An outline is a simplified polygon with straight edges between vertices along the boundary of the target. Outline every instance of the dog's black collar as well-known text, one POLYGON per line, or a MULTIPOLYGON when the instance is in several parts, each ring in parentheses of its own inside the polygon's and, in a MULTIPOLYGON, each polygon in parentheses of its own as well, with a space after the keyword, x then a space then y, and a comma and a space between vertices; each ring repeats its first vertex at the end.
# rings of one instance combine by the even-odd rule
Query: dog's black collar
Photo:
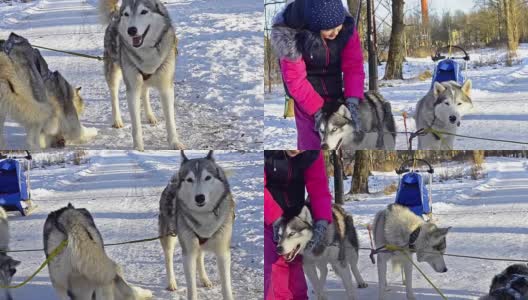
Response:
POLYGON ((421 230, 421 227, 419 227, 413 231, 410 235, 409 240, 409 247, 412 251, 413 250, 415 249, 415 245, 421 230))

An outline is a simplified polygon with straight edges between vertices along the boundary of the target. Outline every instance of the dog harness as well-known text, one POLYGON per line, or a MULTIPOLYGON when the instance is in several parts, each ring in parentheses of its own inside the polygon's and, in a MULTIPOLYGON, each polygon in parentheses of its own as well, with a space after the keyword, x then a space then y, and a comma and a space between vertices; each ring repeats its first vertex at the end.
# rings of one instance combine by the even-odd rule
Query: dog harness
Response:
POLYGON ((420 233, 421 229, 421 227, 416 228, 411 234, 409 238, 409 249, 414 250, 415 250, 415 248, 416 242, 420 233))

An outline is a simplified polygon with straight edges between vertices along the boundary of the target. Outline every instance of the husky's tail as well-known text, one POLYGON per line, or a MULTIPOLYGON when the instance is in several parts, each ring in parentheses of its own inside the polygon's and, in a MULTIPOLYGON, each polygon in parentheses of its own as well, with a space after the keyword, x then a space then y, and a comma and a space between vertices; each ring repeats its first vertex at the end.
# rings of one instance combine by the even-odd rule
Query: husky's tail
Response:
POLYGON ((99 4, 98 6, 100 18, 100 22, 104 25, 107 25, 111 20, 113 15, 118 12, 119 8, 118 4, 119 0, 99 0, 99 4))
POLYGON ((99 233, 91 221, 87 219, 85 215, 78 211, 71 211, 71 215, 66 217, 61 223, 68 237, 68 249, 71 254, 71 263, 75 269, 89 280, 101 285, 109 284, 116 278, 118 270, 118 266, 109 258, 105 252, 102 240, 99 233))
POLYGON ((35 100, 30 87, 22 82, 16 72, 13 64, 8 56, 4 53, 0 51, 0 110, 9 112, 16 121, 23 116, 24 120, 30 123, 43 123, 52 118, 53 107, 47 104, 35 100))

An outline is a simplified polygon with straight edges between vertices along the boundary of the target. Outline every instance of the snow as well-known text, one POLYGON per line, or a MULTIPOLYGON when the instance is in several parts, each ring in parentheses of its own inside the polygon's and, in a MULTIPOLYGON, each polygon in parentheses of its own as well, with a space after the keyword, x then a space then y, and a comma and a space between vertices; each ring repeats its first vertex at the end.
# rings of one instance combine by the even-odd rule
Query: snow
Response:
MULTIPOLYGON (((435 168, 436 173, 432 188, 433 192, 433 212, 438 224, 444 227, 453 226, 447 237, 447 253, 491 257, 526 259, 526 248, 528 244, 528 230, 526 226, 528 219, 528 160, 509 158, 487 158, 483 165, 487 175, 484 179, 472 180, 466 177, 439 182, 438 177, 445 165, 435 168)), ((427 263, 418 263, 420 267, 449 299, 475 299, 487 293, 492 278, 513 263, 446 257, 448 273, 436 273, 427 263)), ((364 225, 372 222, 375 214, 394 201, 394 194, 388 196, 379 193, 372 195, 362 195, 361 200, 346 202, 345 209, 353 215, 360 241, 360 247, 370 247, 368 232, 364 225)), ((378 294, 377 267, 370 262, 368 251, 360 251, 359 268, 362 275, 369 285, 368 289, 358 289, 359 299, 376 299, 378 294)), ((416 269, 413 273, 413 284, 417 299, 441 299, 416 269)), ((389 300, 405 299, 405 291, 400 273, 389 273, 388 278, 390 290, 389 300)), ((340 280, 330 271, 331 278, 326 282, 331 299, 344 299, 344 290, 340 280)), ((398 179, 395 173, 377 173, 369 181, 381 181, 392 182, 388 178, 398 179)), ((350 188, 350 180, 346 182, 345 191, 350 188)), ((451 164, 447 167, 452 168, 456 164, 451 164)), ((467 168, 465 164, 457 167, 467 168)))
MULTIPOLYGON (((187 149, 262 149, 263 86, 262 82, 263 56, 262 5, 255 1, 227 0, 215 3, 204 0, 163 0, 169 11, 179 40, 179 53, 175 79, 175 95, 176 125, 181 139, 187 149)), ((97 1, 67 0, 59 1, 37 0, 28 4, 0 5, 0 39, 5 39, 11 31, 27 38, 36 45, 102 56, 103 48, 104 26, 98 23, 97 1)), ((83 87, 81 94, 86 102, 86 110, 80 121, 85 125, 99 129, 99 135, 87 144, 72 146, 93 149, 132 149, 131 127, 123 83, 120 92, 120 106, 126 127, 120 129, 111 128, 111 110, 110 95, 104 77, 102 62, 49 51, 41 50, 51 69, 60 71, 72 85, 83 87)), ((146 149, 167 149, 165 124, 162 109, 157 92, 152 92, 151 100, 154 112, 160 123, 154 127, 144 121, 143 127, 146 149)), ((25 131, 18 124, 8 121, 6 125, 8 149, 25 149, 25 131)))
MULTIPOLYGON (((39 208, 30 216, 22 217, 16 212, 8 213, 11 235, 10 249, 42 248, 42 233, 44 222, 49 212, 60 208, 71 202, 74 206, 87 208, 92 214, 105 242, 109 243, 154 237, 158 235, 158 225, 159 199, 162 191, 179 166, 181 156, 169 151, 145 152, 100 150, 86 152, 86 164, 74 165, 68 162, 31 170, 32 197, 39 208)), ((262 233, 263 205, 262 195, 263 185, 262 171, 263 165, 262 152, 246 152, 220 151, 215 154, 216 160, 226 171, 236 203, 236 216, 232 244, 232 280, 235 299, 262 299, 263 287, 263 237, 262 233)), ((152 290, 156 299, 184 299, 186 295, 181 250, 178 245, 175 252, 175 265, 176 279, 180 289, 176 292, 165 291, 166 281, 163 253, 158 241, 120 246, 106 247, 107 254, 123 267, 126 278, 130 283, 152 290)), ((12 291, 15 299, 34 299, 37 294, 41 300, 56 299, 46 268, 28 284, 12 291)), ((14 258, 22 261, 12 283, 18 283, 35 271, 45 258, 43 252, 11 254, 14 258)), ((214 285, 211 289, 198 288, 200 299, 221 299, 221 289, 214 255, 206 253, 206 269, 214 285)), ((185 151, 189 158, 206 156, 204 151, 185 151)), ((36 160, 47 161, 48 152, 34 155, 36 160)))
MULTIPOLYGON (((505 49, 494 49, 486 48, 468 52, 471 58, 466 76, 473 81, 472 98, 475 108, 463 118, 462 124, 458 130, 458 134, 497 139, 513 140, 528 143, 528 44, 521 44, 517 52, 518 56, 513 67, 504 66, 504 61, 506 54, 505 49)), ((405 127, 402 113, 407 112, 410 117, 407 120, 407 132, 416 130, 413 118, 416 103, 427 93, 432 80, 419 81, 417 75, 426 70, 433 72, 435 64, 428 58, 407 58, 404 64, 404 80, 380 81, 380 92, 391 104, 398 131, 404 131, 405 127)), ((265 95, 265 149, 290 149, 296 147, 296 131, 294 118, 283 119, 284 97, 284 92, 281 87, 276 87, 272 93, 265 95)), ((457 137, 454 144, 455 149, 528 149, 526 145, 461 138, 457 137)), ((399 134, 397 139, 396 149, 407 149, 407 138, 399 134)), ((381 79, 384 73, 384 64, 377 70, 381 79)), ((365 63, 365 73, 369 67, 365 63)), ((417 146, 416 140, 413 147, 417 146)))

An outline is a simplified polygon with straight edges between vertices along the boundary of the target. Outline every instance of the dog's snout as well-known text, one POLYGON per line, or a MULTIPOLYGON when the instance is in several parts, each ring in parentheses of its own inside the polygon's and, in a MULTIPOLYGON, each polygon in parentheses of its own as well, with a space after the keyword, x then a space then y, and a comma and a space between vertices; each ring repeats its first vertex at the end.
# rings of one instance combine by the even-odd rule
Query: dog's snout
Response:
POLYGON ((129 27, 127 31, 130 36, 136 36, 138 31, 136 27, 129 27))
POLYGON ((321 149, 324 150, 329 150, 329 148, 328 144, 325 143, 321 145, 321 149))
POLYGON ((282 246, 277 246, 277 248, 276 248, 278 253, 281 254, 283 253, 284 249, 282 246))
POLYGON ((444 273, 448 271, 447 267, 445 267, 442 271, 442 273, 444 273))
POLYGON ((202 194, 198 194, 200 195, 196 195, 195 198, 196 203, 201 204, 203 204, 205 201, 205 196, 202 194))
POLYGON ((457 121, 457 117, 453 115, 452 114, 449 118, 449 119, 451 123, 455 123, 457 121))

